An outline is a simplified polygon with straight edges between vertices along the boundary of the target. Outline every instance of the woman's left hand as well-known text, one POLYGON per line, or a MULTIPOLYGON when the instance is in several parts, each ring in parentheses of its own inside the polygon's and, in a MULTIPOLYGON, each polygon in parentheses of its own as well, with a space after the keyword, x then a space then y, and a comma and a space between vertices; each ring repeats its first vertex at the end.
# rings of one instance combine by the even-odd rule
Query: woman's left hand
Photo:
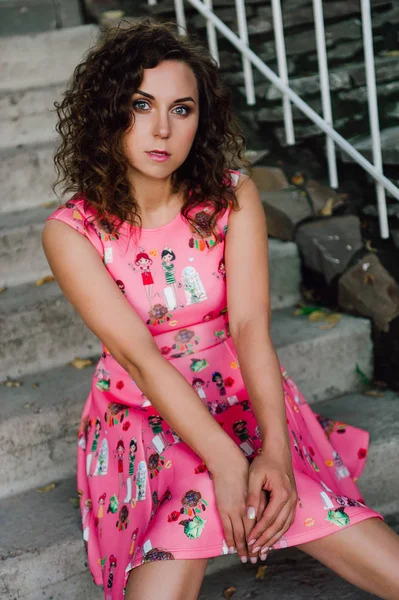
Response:
POLYGON ((266 554, 269 548, 275 544, 284 534, 294 521, 297 501, 297 491, 291 461, 277 456, 274 451, 272 455, 263 453, 258 455, 252 462, 249 468, 247 502, 247 507, 255 508, 257 521, 247 538, 250 555, 266 554), (265 508, 265 495, 264 491, 268 492, 270 499, 265 508), (254 540, 253 544, 249 543, 254 540))

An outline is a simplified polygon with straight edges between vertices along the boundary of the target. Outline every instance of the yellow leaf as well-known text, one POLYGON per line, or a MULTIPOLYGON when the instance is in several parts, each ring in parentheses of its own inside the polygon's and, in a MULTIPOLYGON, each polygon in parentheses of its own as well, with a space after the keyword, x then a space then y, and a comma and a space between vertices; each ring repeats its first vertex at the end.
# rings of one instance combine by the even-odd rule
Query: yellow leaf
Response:
POLYGON ((80 370, 92 365, 93 361, 89 359, 82 359, 78 357, 77 357, 70 363, 69 364, 79 370, 80 370))
POLYGON ((333 212, 334 198, 330 197, 332 198, 329 198, 324 206, 320 211, 319 214, 325 216, 331 216, 333 212))
POLYGON ((19 387, 23 384, 20 381, 16 380, 11 380, 9 379, 5 381, 4 384, 7 387, 19 387))
POLYGON ((36 286, 40 286, 46 283, 48 283, 54 281, 54 277, 52 275, 48 275, 40 279, 36 280, 35 284, 36 286))
POLYGON ((322 320, 324 320, 326 316, 326 313, 322 311, 318 311, 316 310, 311 313, 308 318, 309 318, 309 321, 314 322, 322 320))
POLYGON ((43 488, 38 488, 36 491, 40 493, 46 493, 55 489, 56 485, 57 484, 53 482, 42 487, 43 488))
POLYGON ((224 598, 229 599, 232 597, 237 590, 236 589, 234 586, 231 586, 224 590, 223 595, 224 598))
POLYGON ((266 565, 262 565, 260 566, 259 566, 255 577, 256 579, 263 580, 265 576, 266 570, 269 567, 266 565))
POLYGON ((378 390, 367 390, 369 391, 365 391, 364 394, 365 395, 372 397, 384 397, 384 392, 382 392, 378 390))
POLYGON ((379 251, 375 248, 371 246, 371 240, 366 240, 366 244, 365 244, 368 251, 374 253, 378 252, 379 251))
POLYGON ((0 289, 0 293, 4 293, 7 289, 7 287, 1 287, 0 289))
POLYGON ((304 184, 304 177, 302 173, 299 173, 297 174, 291 178, 291 182, 295 185, 299 186, 304 184))
POLYGON ((46 203, 41 203, 40 206, 44 208, 51 208, 59 206, 56 200, 54 200, 46 203))

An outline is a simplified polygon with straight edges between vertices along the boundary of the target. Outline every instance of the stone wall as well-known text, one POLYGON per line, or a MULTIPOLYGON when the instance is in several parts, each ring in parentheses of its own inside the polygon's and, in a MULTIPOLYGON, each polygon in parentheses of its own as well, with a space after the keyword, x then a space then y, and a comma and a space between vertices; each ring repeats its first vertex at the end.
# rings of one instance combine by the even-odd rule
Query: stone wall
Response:
MULTIPOLYGON (((359 0, 327 0, 323 1, 334 124, 336 129, 346 137, 350 137, 369 132, 367 97, 359 0)), ((321 106, 312 1, 308 0, 283 0, 282 5, 290 86, 321 115, 321 106)), ((386 0, 372 0, 376 75, 380 108, 380 120, 382 128, 399 125, 399 7, 398 2, 386 0)), ((257 103, 252 107, 246 105, 240 53, 218 33, 221 70, 225 79, 232 85, 242 97, 240 116, 258 130, 259 134, 273 132, 281 144, 285 145, 285 137, 280 92, 255 69, 253 70, 257 103)), ((270 3, 263 0, 245 0, 251 49, 262 58, 268 66, 277 71, 275 47, 270 3)), ((295 132, 297 141, 324 135, 294 106, 295 132)), ((238 35, 234 0, 214 0, 214 12, 238 35)), ((205 19, 186 3, 187 29, 206 38, 205 19)), ((174 17, 174 8, 172 0, 161 0, 156 6, 148 7, 147 13, 156 18, 165 19, 174 17)), ((136 0, 125 0, 123 7, 127 15, 137 10, 136 0)))

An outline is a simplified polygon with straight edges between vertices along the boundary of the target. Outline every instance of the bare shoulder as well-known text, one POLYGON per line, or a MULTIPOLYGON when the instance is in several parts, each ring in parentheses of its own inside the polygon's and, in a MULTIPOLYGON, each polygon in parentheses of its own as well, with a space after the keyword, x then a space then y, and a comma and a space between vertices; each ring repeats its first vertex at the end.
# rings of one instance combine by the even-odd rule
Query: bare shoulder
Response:
POLYGON ((241 222, 246 219, 256 220, 259 226, 262 227, 262 225, 265 220, 265 215, 259 191, 257 185, 251 177, 244 173, 240 173, 235 189, 235 194, 238 202, 239 210, 232 210, 229 219, 229 226, 230 228, 230 223, 241 222))

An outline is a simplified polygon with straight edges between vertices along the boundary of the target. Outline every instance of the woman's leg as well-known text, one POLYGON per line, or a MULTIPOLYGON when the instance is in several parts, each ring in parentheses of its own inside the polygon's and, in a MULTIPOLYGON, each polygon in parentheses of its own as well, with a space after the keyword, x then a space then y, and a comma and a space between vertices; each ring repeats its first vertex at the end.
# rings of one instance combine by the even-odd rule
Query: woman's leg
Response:
POLYGON ((385 522, 377 518, 370 518, 320 539, 296 546, 301 550, 318 560, 346 580, 360 588, 385 600, 399 600, 399 537, 385 522))
POLYGON ((204 559, 183 559, 159 561, 144 564, 137 567, 132 570, 129 576, 125 598, 125 600, 158 600, 160 597, 163 600, 197 600, 199 592, 203 579, 208 561, 207 557, 204 559))

